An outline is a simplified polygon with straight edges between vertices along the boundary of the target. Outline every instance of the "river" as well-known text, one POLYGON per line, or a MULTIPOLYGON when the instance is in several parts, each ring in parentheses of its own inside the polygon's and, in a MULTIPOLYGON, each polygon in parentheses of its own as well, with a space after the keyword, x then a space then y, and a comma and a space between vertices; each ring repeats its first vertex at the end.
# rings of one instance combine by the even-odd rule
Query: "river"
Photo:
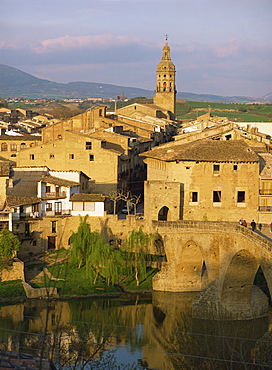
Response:
POLYGON ((154 292, 149 295, 134 295, 115 298, 93 298, 47 301, 41 300, 29 300, 23 304, 0 306, 0 349, 29 353, 52 359, 58 369, 117 369, 120 363, 127 369, 157 369, 161 370, 192 369, 253 369, 272 368, 272 337, 269 330, 269 317, 246 321, 221 321, 196 319, 192 317, 191 304, 194 293, 176 293, 154 292))

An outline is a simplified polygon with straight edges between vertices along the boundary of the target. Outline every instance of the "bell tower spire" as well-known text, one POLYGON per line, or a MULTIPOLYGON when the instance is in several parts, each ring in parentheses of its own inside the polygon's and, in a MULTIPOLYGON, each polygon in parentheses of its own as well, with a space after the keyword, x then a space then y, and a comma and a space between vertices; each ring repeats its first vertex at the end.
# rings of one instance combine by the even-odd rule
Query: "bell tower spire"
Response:
POLYGON ((170 115, 171 119, 175 119, 176 103, 175 69, 173 62, 171 61, 170 52, 170 48, 168 44, 168 34, 165 35, 166 41, 165 39, 165 44, 162 50, 162 58, 157 66, 156 75, 156 89, 154 99, 154 104, 159 106, 168 111, 170 115))

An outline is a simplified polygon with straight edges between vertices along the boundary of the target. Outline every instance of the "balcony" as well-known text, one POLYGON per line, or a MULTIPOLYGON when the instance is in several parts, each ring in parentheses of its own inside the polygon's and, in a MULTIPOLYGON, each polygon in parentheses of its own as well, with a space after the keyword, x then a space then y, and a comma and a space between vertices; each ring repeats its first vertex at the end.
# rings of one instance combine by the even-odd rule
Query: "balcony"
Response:
POLYGON ((71 209, 61 209, 63 210, 53 211, 54 210, 50 211, 49 210, 47 211, 43 211, 41 216, 43 217, 47 217, 62 216, 67 216, 71 215, 71 209))
POLYGON ((259 206, 259 212, 272 212, 272 206, 259 206))
POLYGON ((42 200, 50 200, 61 199, 65 199, 66 197, 67 196, 65 191, 61 191, 63 192, 54 192, 42 193, 41 196, 42 200))
POLYGON ((262 195, 271 195, 272 197, 272 189, 259 189, 259 194, 262 195))

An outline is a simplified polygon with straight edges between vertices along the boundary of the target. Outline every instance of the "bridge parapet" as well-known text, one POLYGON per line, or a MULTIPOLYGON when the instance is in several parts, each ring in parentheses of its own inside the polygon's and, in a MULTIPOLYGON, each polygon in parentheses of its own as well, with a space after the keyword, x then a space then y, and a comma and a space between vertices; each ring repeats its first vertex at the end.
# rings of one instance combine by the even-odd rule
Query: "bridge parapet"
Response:
POLYGON ((236 233, 241 234, 248 239, 252 241, 265 249, 270 252, 272 252, 272 241, 268 239, 263 235, 253 231, 249 228, 240 225, 234 222, 220 221, 201 221, 182 220, 178 221, 152 221, 153 228, 161 235, 175 232, 178 233, 182 230, 195 230, 207 232, 212 233, 216 233, 221 232, 222 234, 231 233, 236 233))

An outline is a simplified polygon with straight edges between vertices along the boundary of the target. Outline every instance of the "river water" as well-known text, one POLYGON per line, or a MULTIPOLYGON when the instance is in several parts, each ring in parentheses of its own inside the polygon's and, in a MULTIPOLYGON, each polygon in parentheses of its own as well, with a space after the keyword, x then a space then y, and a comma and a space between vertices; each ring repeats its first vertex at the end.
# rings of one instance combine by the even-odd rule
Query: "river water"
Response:
POLYGON ((34 354, 53 360, 58 369, 117 369, 119 364, 123 364, 125 369, 158 369, 162 370, 183 369, 256 369, 272 368, 272 337, 269 330, 269 317, 246 321, 217 321, 196 319, 192 317, 191 304, 194 294, 154 292, 149 295, 134 295, 115 298, 92 298, 50 301, 30 300, 25 303, 0 307, 0 348, 34 354))

